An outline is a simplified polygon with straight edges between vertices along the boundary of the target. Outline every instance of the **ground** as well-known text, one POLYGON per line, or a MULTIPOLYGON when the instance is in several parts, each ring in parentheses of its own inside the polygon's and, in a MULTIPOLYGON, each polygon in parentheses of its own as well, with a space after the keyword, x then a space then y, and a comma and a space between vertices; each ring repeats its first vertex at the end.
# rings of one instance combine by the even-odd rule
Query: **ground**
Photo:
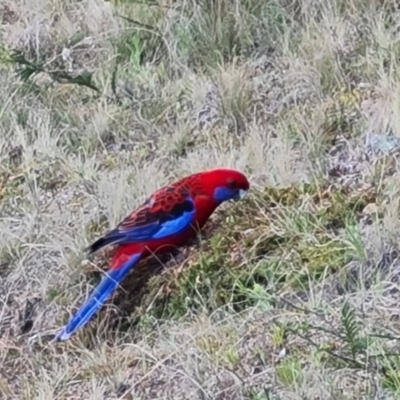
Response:
POLYGON ((395 1, 327 0, 144 1, 135 0, 2 0, 0 7, 0 331, 0 397, 8 399, 244 399, 248 400, 321 399, 395 399, 400 396, 399 245, 400 54, 399 7, 395 1), (238 168, 249 176, 252 191, 244 201, 222 206, 213 216, 201 236, 171 256, 139 265, 93 320, 68 341, 55 344, 50 341, 88 294, 107 267, 113 249, 88 258, 82 249, 116 224, 158 187, 190 173, 217 166, 238 168))

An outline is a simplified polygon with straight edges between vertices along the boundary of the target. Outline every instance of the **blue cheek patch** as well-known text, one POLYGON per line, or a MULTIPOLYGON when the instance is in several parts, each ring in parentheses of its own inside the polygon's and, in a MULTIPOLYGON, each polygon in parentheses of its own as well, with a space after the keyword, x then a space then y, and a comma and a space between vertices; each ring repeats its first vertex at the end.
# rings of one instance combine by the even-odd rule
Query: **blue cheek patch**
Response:
POLYGON ((237 191, 235 190, 230 189, 224 186, 219 186, 221 187, 217 187, 214 191, 214 196, 213 194, 214 199, 218 202, 223 202, 232 199, 235 195, 237 191))

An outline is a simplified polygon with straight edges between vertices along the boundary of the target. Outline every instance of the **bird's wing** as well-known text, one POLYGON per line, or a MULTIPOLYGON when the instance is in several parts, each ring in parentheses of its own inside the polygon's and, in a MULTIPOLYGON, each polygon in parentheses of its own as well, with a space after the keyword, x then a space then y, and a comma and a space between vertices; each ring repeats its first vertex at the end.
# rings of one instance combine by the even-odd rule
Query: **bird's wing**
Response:
POLYGON ((121 244, 136 243, 151 240, 164 238, 178 234, 186 229, 193 223, 196 212, 194 200, 190 195, 188 191, 177 185, 171 185, 157 191, 141 206, 135 211, 123 220, 117 227, 95 242, 88 248, 92 253, 103 247, 112 244, 121 244))

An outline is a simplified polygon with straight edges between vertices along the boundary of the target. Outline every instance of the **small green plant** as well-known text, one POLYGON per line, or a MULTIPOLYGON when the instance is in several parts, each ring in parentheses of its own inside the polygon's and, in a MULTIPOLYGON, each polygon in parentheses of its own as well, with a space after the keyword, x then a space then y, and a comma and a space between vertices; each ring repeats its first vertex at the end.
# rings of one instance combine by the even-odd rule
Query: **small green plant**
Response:
POLYGON ((276 373, 279 380, 282 385, 288 386, 300 383, 303 378, 301 362, 297 357, 293 356, 288 356, 286 359, 282 360, 276 368, 276 373))
POLYGON ((383 374, 383 387, 388 389, 395 393, 398 397, 400 394, 400 357, 398 356, 396 357, 383 357, 381 361, 382 368, 383 374))
POLYGON ((50 69, 46 66, 46 62, 37 62, 29 61, 25 56, 22 51, 16 49, 11 51, 8 57, 4 62, 12 64, 16 67, 16 71, 23 82, 26 82, 35 75, 42 72, 50 76, 53 81, 60 83, 68 83, 86 87, 98 92, 101 92, 94 83, 93 80, 93 73, 86 71, 83 72, 74 76, 62 70, 55 71, 50 69))
POLYGON ((351 355, 352 359, 356 360, 357 356, 362 353, 367 349, 368 345, 368 341, 366 337, 361 336, 360 327, 357 321, 354 313, 347 302, 343 306, 341 312, 341 318, 344 334, 344 339, 346 343, 345 351, 349 351, 351 355))
POLYGON ((141 57, 144 49, 146 45, 145 41, 142 42, 140 38, 137 36, 132 36, 126 45, 130 51, 130 62, 135 68, 139 68, 139 67, 141 63, 141 57))

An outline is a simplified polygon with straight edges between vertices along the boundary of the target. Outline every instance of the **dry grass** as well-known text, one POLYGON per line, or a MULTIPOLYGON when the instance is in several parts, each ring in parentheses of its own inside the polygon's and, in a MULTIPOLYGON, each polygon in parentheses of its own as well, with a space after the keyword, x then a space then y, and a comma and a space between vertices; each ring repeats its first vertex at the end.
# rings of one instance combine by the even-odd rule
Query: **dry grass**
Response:
POLYGON ((257 0, 148 2, 87 0, 3 0, 0 5, 0 84, 0 397, 14 399, 365 399, 395 399, 400 395, 399 326, 399 169, 397 159, 400 130, 399 8, 394 1, 261 1, 257 0), (138 268, 93 321, 67 343, 49 344, 50 339, 87 295, 107 264, 107 253, 85 261, 82 249, 168 180, 214 166, 233 166, 249 174, 253 188, 251 197, 240 204, 228 204, 215 214, 201 241, 160 262, 151 262, 138 268), (17 48, 37 73, 27 76, 26 66, 9 62, 17 48), (98 91, 76 83, 87 71, 98 91))

